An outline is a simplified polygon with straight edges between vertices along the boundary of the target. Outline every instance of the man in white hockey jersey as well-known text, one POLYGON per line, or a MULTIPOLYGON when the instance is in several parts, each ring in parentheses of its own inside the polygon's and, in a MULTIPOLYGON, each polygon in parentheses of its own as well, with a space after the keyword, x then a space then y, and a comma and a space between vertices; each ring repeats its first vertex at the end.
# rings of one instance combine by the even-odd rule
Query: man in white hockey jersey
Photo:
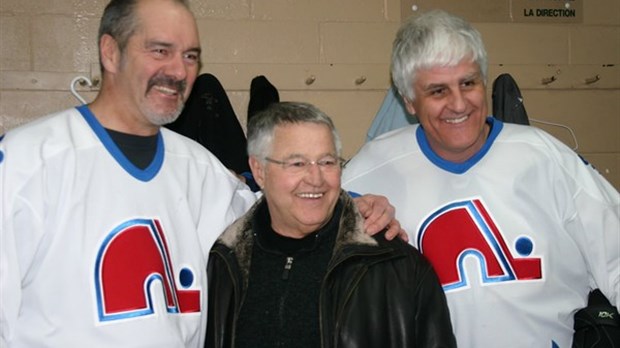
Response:
MULTIPOLYGON (((207 255, 214 241, 224 229, 251 206, 257 197, 210 153, 199 144, 159 126, 174 120, 180 113, 200 68, 200 45, 196 23, 186 0, 112 0, 105 9, 99 32, 99 53, 103 77, 101 91, 92 103, 53 114, 10 131, 0 138, 0 183, 1 205, 0 257, 0 347, 203 347, 206 323, 207 255)), ((358 204, 365 213, 369 232, 380 230, 393 216, 393 209, 384 198, 370 197, 358 204)), ((391 222, 391 233, 400 231, 399 224, 391 222)))
POLYGON ((620 239, 619 194, 601 175, 565 145, 537 128, 503 123, 488 116, 486 95, 487 65, 486 53, 479 33, 463 20, 441 11, 432 11, 411 19, 402 25, 394 42, 392 57, 392 78, 410 113, 416 115, 421 123, 387 133, 366 144, 346 166, 343 176, 343 187, 358 192, 371 192, 385 195, 397 209, 397 218, 410 235, 409 239, 433 264, 446 294, 459 347, 471 348, 492 347, 553 347, 570 348, 573 331, 573 316, 576 310, 585 306, 590 289, 600 288, 617 308, 620 304, 620 239))

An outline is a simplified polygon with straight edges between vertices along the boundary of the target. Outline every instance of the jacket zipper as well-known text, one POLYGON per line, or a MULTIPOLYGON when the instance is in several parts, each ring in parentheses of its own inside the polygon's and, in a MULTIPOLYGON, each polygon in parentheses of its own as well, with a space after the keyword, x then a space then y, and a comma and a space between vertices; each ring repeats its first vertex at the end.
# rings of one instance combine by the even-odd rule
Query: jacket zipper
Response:
POLYGON ((284 266, 284 270, 282 276, 282 280, 288 280, 290 271, 291 270, 294 259, 293 257, 287 257, 286 260, 286 262, 284 266))

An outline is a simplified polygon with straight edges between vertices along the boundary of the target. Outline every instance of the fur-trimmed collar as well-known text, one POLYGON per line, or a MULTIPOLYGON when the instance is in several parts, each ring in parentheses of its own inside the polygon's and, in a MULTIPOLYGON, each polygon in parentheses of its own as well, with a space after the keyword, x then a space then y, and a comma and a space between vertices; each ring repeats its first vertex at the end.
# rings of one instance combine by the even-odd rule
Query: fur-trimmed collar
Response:
MULTIPOLYGON (((335 251, 347 245, 360 245, 375 246, 379 244, 370 236, 364 232, 363 225, 364 221, 351 197, 346 192, 341 191, 339 199, 343 205, 342 213, 339 224, 337 240, 334 249, 335 251)), ((253 244, 252 227, 252 218, 256 212, 257 207, 264 203, 265 197, 264 196, 253 205, 249 211, 237 220, 225 230, 223 234, 218 238, 218 242, 235 251, 239 259, 245 258, 245 252, 251 251, 247 244, 253 244)))

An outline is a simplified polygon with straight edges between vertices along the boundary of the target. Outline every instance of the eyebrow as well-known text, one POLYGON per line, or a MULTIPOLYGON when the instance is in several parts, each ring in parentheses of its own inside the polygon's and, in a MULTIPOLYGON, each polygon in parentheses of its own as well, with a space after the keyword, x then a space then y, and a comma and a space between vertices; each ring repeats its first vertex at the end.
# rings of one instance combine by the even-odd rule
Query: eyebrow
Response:
POLYGON ((169 48, 169 47, 173 47, 173 44, 169 42, 162 41, 156 40, 148 40, 144 43, 146 47, 161 46, 169 48))
MULTIPOLYGON (((145 47, 149 48, 150 47, 158 47, 156 46, 162 47, 171 48, 175 46, 173 43, 163 41, 155 40, 150 40, 145 43, 145 47)), ((188 49, 183 51, 184 52, 194 52, 200 55, 202 51, 200 46, 195 46, 197 47, 192 47, 188 49)))
POLYGON ((201 47, 192 47, 194 48, 190 48, 184 51, 187 52, 194 52, 198 54, 199 55, 201 55, 202 52, 201 47))
MULTIPOLYGON (((308 159, 308 156, 296 153, 294 153, 284 157, 283 159, 290 159, 299 158, 308 159)), ((328 156, 337 158, 338 157, 336 154, 329 152, 328 153, 324 153, 318 156, 319 160, 321 158, 328 157, 328 156)))
POLYGON ((424 91, 428 91, 433 90, 439 88, 443 88, 447 86, 447 84, 445 83, 430 83, 430 84, 423 86, 422 90, 424 91))
MULTIPOLYGON (((458 80, 459 84, 465 81, 469 81, 481 78, 481 73, 477 71, 466 75, 458 80)), ((424 91, 428 91, 433 90, 439 88, 443 88, 447 86, 449 84, 445 83, 431 83, 427 85, 422 87, 423 92, 424 91)))
POLYGON ((477 71, 467 75, 460 80, 461 82, 464 81, 470 80, 477 79, 481 78, 481 73, 477 71))

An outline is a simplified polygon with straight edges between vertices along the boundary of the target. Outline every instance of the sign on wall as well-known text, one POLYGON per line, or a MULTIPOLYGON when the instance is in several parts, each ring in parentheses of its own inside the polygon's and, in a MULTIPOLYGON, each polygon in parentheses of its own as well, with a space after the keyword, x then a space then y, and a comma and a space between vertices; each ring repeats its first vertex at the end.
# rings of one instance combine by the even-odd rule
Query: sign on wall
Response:
POLYGON ((512 13, 515 22, 532 22, 555 23, 582 23, 583 19, 583 0, 512 0, 512 13))
POLYGON ((412 15, 434 9, 442 9, 460 16, 471 22, 492 22, 496 23, 519 22, 550 23, 583 23, 583 0, 465 0, 401 0, 401 16, 403 20, 412 15))

